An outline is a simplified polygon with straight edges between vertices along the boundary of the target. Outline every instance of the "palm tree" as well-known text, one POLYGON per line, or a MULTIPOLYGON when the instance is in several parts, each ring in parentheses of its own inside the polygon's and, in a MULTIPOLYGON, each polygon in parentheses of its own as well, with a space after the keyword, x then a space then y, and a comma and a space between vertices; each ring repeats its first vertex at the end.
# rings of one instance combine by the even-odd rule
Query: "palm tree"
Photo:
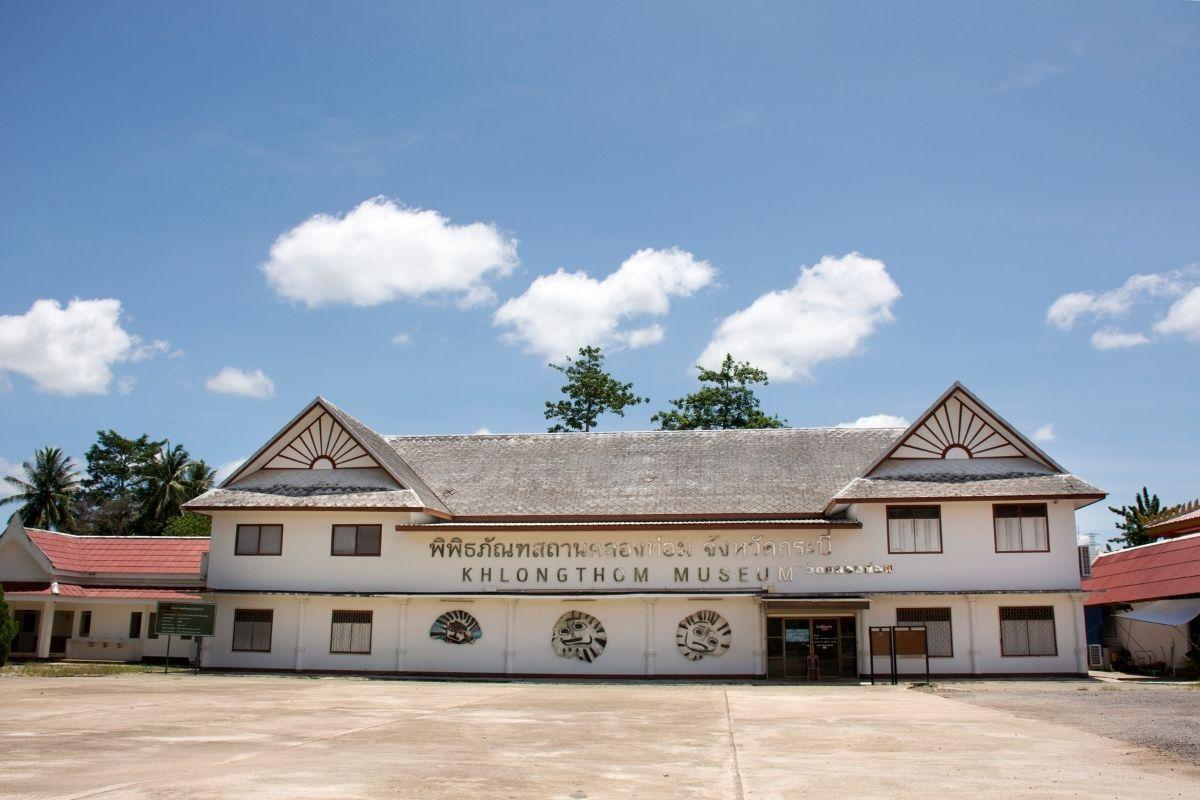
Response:
POLYGON ((187 466, 184 473, 184 480, 189 500, 202 494, 213 487, 216 470, 202 460, 191 461, 187 466))
POLYGON ((16 494, 0 500, 0 505, 16 502, 22 503, 20 513, 24 524, 33 527, 69 531, 75 527, 74 499, 79 487, 79 474, 70 458, 66 456, 60 448, 46 447, 35 451, 33 463, 27 461, 22 464, 26 479, 6 476, 4 481, 17 490, 16 494))
POLYGON ((168 441, 155 457, 142 468, 139 474, 139 490, 142 519, 150 527, 158 531, 171 518, 182 513, 182 504, 190 499, 187 471, 191 462, 187 450, 181 445, 171 446, 168 441))

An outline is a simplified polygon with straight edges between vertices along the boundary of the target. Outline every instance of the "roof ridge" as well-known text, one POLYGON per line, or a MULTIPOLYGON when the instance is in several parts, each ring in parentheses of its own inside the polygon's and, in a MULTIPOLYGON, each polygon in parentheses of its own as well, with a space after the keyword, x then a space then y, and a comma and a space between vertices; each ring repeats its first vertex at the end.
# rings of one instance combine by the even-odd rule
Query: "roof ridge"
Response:
POLYGON ((127 535, 121 534, 79 534, 35 528, 26 528, 26 532, 34 532, 66 537, 74 539, 128 540, 135 539, 173 541, 184 540, 201 540, 206 541, 211 539, 211 535, 207 536, 175 536, 140 534, 127 535))
POLYGON ((882 431, 886 432, 907 430, 901 427, 873 427, 869 428, 841 426, 813 426, 809 427, 705 429, 681 430, 639 430, 617 431, 522 432, 455 434, 451 433, 439 434, 380 434, 386 439, 474 439, 520 437, 562 437, 636 435, 663 435, 706 434, 725 435, 751 431, 759 433, 779 435, 788 433, 814 431, 882 431))
POLYGON ((1198 532, 1179 536, 1159 539, 1144 544, 1124 548, 1117 550, 1101 552, 1096 555, 1097 559, 1109 556, 1127 553, 1149 547, 1159 546, 1190 539, 1200 537, 1200 530, 1198 532))

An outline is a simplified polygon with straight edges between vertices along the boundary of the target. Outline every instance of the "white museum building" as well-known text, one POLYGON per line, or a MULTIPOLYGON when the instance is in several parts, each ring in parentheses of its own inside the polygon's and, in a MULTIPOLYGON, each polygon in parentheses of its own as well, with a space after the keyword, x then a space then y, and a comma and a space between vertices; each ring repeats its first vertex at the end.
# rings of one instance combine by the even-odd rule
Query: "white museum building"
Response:
MULTIPOLYGON (((1069 472, 957 382, 907 429, 844 428, 431 436, 383 436, 322 398, 313 401, 221 484, 186 506, 212 518, 211 546, 202 566, 203 596, 217 605, 216 634, 203 642, 202 664, 214 668, 488 676, 852 678, 887 671, 886 658, 871 662, 868 631, 871 626, 926 625, 930 672, 939 675, 1079 675, 1088 671, 1075 510, 1105 494, 1069 472)), ((0 580, 10 581, 0 556, 0 580)))

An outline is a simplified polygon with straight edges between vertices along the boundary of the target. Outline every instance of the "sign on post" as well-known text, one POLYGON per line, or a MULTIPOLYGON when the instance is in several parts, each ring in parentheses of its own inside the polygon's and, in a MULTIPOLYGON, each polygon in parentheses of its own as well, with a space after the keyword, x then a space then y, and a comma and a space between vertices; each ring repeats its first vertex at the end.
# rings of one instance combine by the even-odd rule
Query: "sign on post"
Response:
POLYGON ((216 604, 168 602, 159 601, 157 609, 156 634, 164 635, 214 636, 216 604))
POLYGON ((194 637, 197 643, 196 654, 196 671, 199 672, 200 644, 200 637, 214 636, 216 604, 169 602, 160 601, 157 606, 155 633, 167 636, 166 655, 164 662, 164 674, 169 668, 171 637, 176 635, 194 637))

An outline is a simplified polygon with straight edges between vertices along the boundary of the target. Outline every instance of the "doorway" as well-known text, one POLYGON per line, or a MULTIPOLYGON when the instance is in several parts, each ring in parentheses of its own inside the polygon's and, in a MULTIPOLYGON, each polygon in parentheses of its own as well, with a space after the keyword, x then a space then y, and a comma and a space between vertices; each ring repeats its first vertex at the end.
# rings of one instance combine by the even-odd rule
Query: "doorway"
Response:
POLYGON ((854 616, 826 617, 767 617, 767 678, 785 680, 834 679, 844 677, 857 677, 856 626, 854 616))
POLYGON ((14 615, 17 626, 17 634, 11 645, 11 652, 15 654, 32 656, 36 654, 40 613, 36 610, 15 610, 14 615))

